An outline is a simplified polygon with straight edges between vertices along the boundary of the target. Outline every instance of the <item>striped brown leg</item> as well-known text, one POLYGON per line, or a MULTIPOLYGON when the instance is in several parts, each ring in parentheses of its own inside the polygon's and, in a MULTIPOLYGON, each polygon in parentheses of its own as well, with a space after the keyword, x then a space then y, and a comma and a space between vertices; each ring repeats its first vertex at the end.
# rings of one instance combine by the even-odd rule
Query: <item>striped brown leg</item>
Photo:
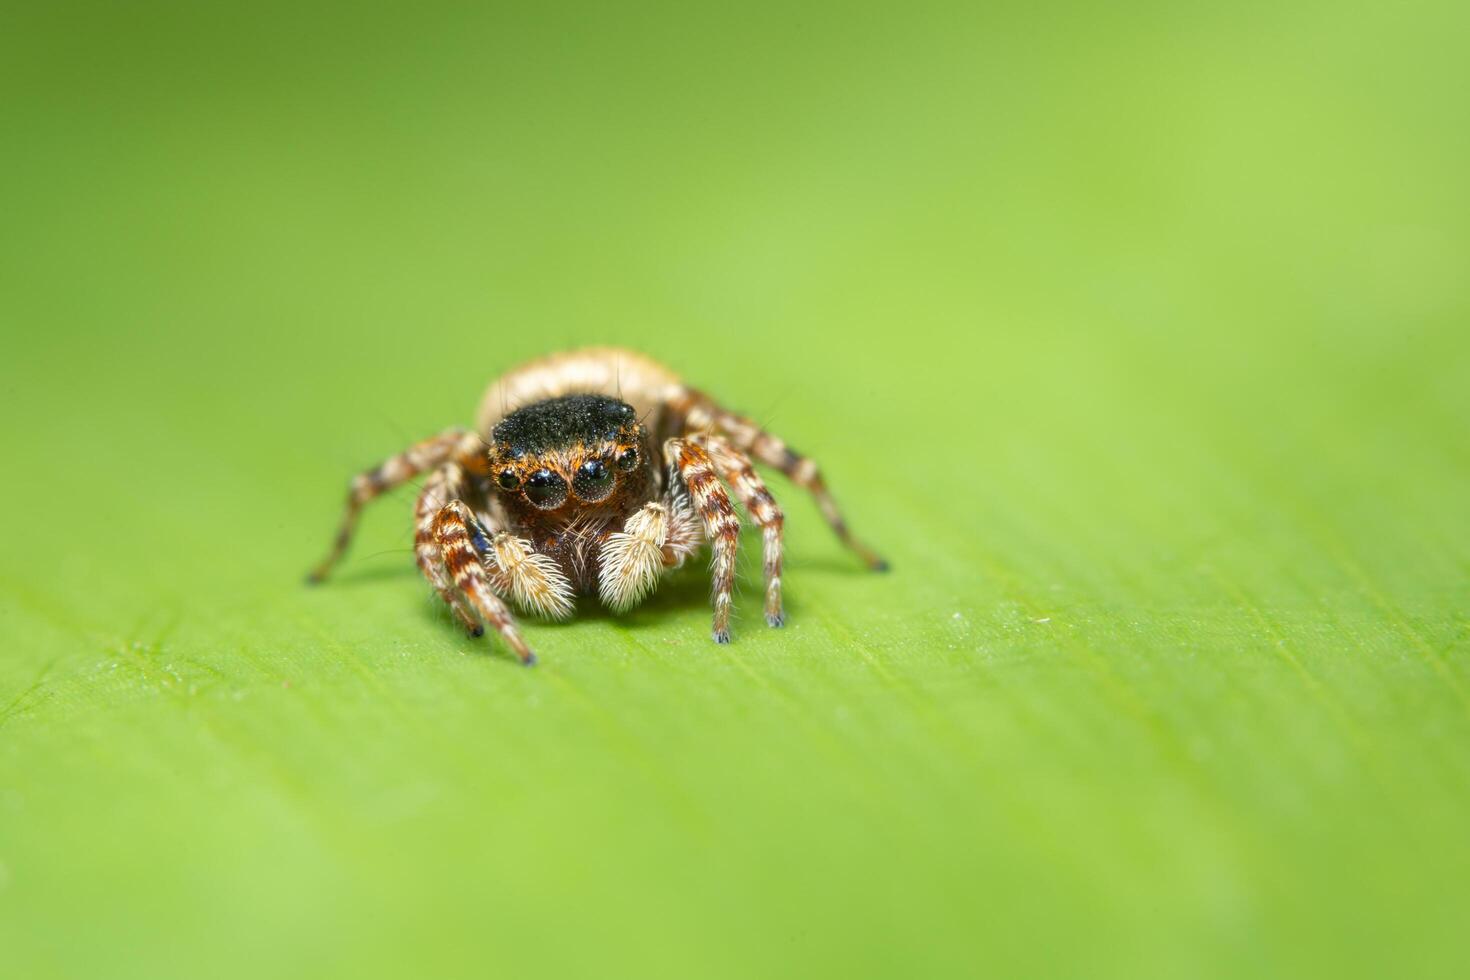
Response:
POLYGON ((769 626, 778 627, 784 624, 781 588, 783 534, 784 517, 779 506, 745 454, 734 448, 725 438, 711 435, 690 436, 690 440, 706 449, 724 481, 730 485, 755 522, 762 529, 765 591, 765 616, 769 626))
POLYGON ((474 610, 499 632, 524 665, 533 666, 536 658, 522 636, 509 610, 494 590, 474 538, 484 534, 469 508, 460 500, 453 500, 438 510, 431 525, 432 535, 439 552, 439 557, 454 586, 474 610))
POLYGON ((887 571, 888 563, 853 535, 825 484, 815 462, 794 452, 780 439, 766 431, 752 420, 724 409, 702 392, 685 389, 669 402, 671 408, 685 416, 686 432, 713 431, 727 437, 735 448, 750 455, 758 462, 774 467, 812 494, 824 517, 839 539, 873 571, 887 571))
POLYGON ((665 458, 688 489, 713 551, 712 574, 713 624, 712 635, 716 643, 730 642, 729 625, 739 527, 739 520, 727 492, 717 476, 714 464, 706 450, 695 442, 680 437, 667 440, 664 448, 665 458))
MULTIPOLYGON (((530 542, 501 529, 492 516, 484 512, 468 520, 472 547, 479 554, 492 590, 501 598, 512 600, 525 612, 551 619, 566 619, 573 611, 573 588, 553 560, 534 551, 530 542)), ((416 506, 415 552, 421 570, 443 598, 460 616, 473 636, 483 633, 478 614, 464 615, 466 598, 455 588, 443 564, 433 530, 439 511, 448 503, 469 498, 473 490, 460 465, 450 461, 434 472, 425 482, 416 506)))
POLYGON ((455 586, 442 557, 440 548, 434 536, 434 524, 438 513, 447 503, 463 496, 465 490, 463 470, 457 463, 449 462, 436 469, 427 479, 416 501, 415 514, 415 556, 421 571, 471 636, 483 635, 483 626, 479 616, 469 604, 465 597, 455 586))
POLYGON ((417 444, 356 477, 351 483, 344 514, 331 550, 308 576, 308 582, 322 582, 347 550, 361 511, 366 504, 384 493, 405 483, 420 474, 454 458, 470 459, 477 454, 480 444, 478 437, 458 427, 417 444))

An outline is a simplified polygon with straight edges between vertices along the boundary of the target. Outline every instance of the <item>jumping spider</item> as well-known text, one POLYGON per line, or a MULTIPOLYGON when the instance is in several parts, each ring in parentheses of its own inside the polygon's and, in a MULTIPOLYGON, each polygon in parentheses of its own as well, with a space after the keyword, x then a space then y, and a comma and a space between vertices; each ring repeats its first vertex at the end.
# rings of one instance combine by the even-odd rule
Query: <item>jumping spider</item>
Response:
POLYGON ((752 465, 752 458, 777 469, 812 494, 833 531, 873 570, 885 570, 887 564, 852 536, 811 460, 801 457, 751 420, 729 412, 654 361, 630 351, 603 348, 553 355, 523 366, 493 382, 480 407, 477 430, 451 429, 404 451, 353 480, 336 542, 309 580, 321 582, 348 546, 363 505, 420 474, 428 474, 417 500, 415 547, 418 566, 471 635, 480 636, 487 620, 527 666, 536 662, 506 604, 507 599, 525 612, 556 619, 572 615, 574 595, 595 593, 613 610, 629 610, 651 592, 663 572, 679 566, 707 540, 712 544, 713 639, 727 644, 739 522, 723 479, 763 531, 766 622, 772 627, 784 624, 781 590, 783 514, 752 465))

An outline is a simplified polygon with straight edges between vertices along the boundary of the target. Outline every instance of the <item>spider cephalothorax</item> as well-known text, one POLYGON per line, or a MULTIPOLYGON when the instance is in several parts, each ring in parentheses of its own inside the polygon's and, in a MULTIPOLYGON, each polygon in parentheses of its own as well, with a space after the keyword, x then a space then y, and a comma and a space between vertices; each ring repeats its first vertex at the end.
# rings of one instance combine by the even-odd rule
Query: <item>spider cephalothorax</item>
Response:
POLYGON ((421 570, 472 635, 479 635, 488 620, 527 665, 535 659, 504 602, 552 619, 570 615, 577 594, 594 594, 614 610, 627 610, 651 591, 664 571, 678 566, 704 542, 711 544, 715 641, 727 643, 739 522, 727 484, 763 532, 766 621, 773 627, 784 624, 781 588, 783 514, 752 465, 752 458, 775 468, 812 493, 836 534, 875 571, 887 565, 850 535, 815 466, 748 419, 732 414, 649 359, 625 350, 594 349, 547 357, 501 377, 485 395, 477 433, 455 428, 410 448, 354 480, 335 546, 311 577, 320 581, 346 550, 361 506, 385 491, 427 472, 417 505, 416 554, 421 570))
POLYGON ((555 513, 569 505, 596 505, 646 489, 647 434, 630 405, 606 396, 579 394, 541 400, 514 411, 495 426, 491 438, 491 463, 497 488, 509 505, 519 510, 555 513))
POLYGON ((621 529, 628 516, 655 497, 657 470, 650 441, 632 406, 608 396, 577 394, 539 400, 510 413, 494 427, 491 435, 490 466, 496 493, 510 520, 535 544, 536 550, 553 558, 578 592, 597 591, 600 549, 610 534, 621 529))

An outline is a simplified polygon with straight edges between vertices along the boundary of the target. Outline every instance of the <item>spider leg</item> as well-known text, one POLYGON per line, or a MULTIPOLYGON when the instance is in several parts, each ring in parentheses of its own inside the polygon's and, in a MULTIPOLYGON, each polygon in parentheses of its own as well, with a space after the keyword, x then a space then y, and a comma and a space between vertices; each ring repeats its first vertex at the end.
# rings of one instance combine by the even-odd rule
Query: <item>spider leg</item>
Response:
POLYGON ((717 476, 714 464, 706 450, 695 442, 678 437, 667 440, 664 447, 665 458, 688 490, 713 551, 712 573, 713 639, 718 643, 728 643, 730 639, 729 624, 739 526, 739 520, 727 492, 717 476))
POLYGON ((436 467, 452 459, 468 462, 476 457, 480 448, 480 438, 458 427, 416 444, 385 461, 377 467, 359 474, 351 483, 343 516, 332 547, 326 556, 309 574, 308 581, 315 583, 323 581, 348 548, 361 511, 366 504, 384 493, 405 483, 422 472, 436 467))
POLYGON ((476 547, 475 536, 484 534, 470 509, 460 500, 453 500, 439 509, 433 519, 431 530, 441 560, 455 587, 468 601, 470 606, 499 632, 525 666, 533 665, 536 658, 522 636, 510 611, 493 589, 489 574, 476 547))
POLYGON ((456 588, 447 568, 434 533, 434 525, 437 514, 448 502, 464 495, 463 469, 451 461, 436 469, 426 481, 417 499, 415 509, 415 556, 421 571, 471 636, 483 635, 483 626, 479 616, 469 604, 463 594, 456 588))
POLYGON ((684 418, 686 432, 711 432, 726 436, 735 448, 750 455, 757 461, 779 470, 796 484, 811 493, 827 522, 842 543, 855 553, 872 571, 887 571, 888 563, 852 534, 824 481, 815 462, 795 452, 780 439, 765 430, 754 421, 724 409, 705 394, 685 388, 669 402, 669 407, 684 418))
MULTIPOLYGON (((553 560, 533 550, 530 542, 504 531, 489 512, 468 517, 471 544, 483 564, 490 587, 498 596, 511 598, 525 611, 555 619, 565 618, 572 613, 572 587, 553 560)), ((434 533, 434 524, 440 510, 449 502, 471 498, 473 491, 458 463, 446 463, 427 479, 417 502, 415 548, 420 567, 444 600, 454 609, 473 636, 484 632, 478 615, 466 606, 465 598, 456 588, 444 565, 434 533)))
POLYGON ((704 434, 689 437, 691 441, 705 448, 714 463, 719 475, 733 490, 763 533, 763 564, 765 587, 765 615, 768 626, 777 627, 784 625, 781 587, 783 532, 784 518, 781 509, 754 468, 749 457, 734 447, 723 437, 704 434))

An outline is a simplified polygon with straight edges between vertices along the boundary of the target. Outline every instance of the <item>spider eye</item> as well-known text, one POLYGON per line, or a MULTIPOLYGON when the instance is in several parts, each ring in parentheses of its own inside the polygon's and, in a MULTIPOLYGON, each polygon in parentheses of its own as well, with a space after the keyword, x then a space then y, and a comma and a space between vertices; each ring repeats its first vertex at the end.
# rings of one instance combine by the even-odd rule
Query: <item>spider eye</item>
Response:
POLYGON ((531 503, 540 509, 546 510, 555 509, 565 501, 567 494, 567 483, 558 475, 547 469, 540 469, 532 474, 525 482, 524 493, 531 503))
POLYGON ((624 472, 628 472, 632 470, 637 466, 638 460, 638 452, 636 448, 631 447, 624 450, 619 455, 616 462, 617 467, 624 472))
POLYGON ((580 466, 573 480, 573 490, 580 499, 589 502, 597 502, 603 500, 610 494, 614 480, 613 473, 601 459, 593 459, 585 462, 580 466))
POLYGON ((518 476, 514 470, 505 470, 498 475, 497 480, 499 487, 507 491, 516 489, 520 482, 518 476))

